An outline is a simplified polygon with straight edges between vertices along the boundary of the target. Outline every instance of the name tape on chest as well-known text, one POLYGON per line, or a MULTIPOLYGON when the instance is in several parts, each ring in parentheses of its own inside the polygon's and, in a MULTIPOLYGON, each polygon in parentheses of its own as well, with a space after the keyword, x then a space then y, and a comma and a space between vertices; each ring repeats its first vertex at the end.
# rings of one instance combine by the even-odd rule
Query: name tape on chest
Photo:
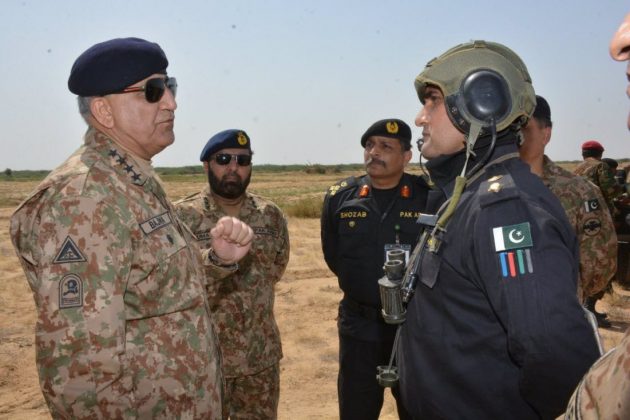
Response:
POLYGON ((172 223, 172 219, 169 212, 165 212, 165 213, 158 215, 140 223, 140 227, 145 234, 148 235, 157 230, 172 223))
POLYGON ((254 234, 258 235, 277 236, 278 234, 277 230, 267 227, 256 227, 252 226, 252 231, 253 229, 254 234))

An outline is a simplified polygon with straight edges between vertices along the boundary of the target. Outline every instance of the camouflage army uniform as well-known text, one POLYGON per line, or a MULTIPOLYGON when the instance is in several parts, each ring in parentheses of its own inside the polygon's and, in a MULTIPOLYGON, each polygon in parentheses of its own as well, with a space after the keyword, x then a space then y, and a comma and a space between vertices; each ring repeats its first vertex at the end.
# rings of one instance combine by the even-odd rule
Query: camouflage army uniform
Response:
MULTIPOLYGON (((255 234, 250 252, 239 263, 239 269, 231 276, 219 283, 211 283, 208 295, 222 353, 223 371, 227 385, 224 400, 224 409, 229 409, 240 418, 275 418, 279 392, 278 362, 282 356, 280 337, 273 313, 275 283, 279 281, 286 267, 289 257, 289 240, 286 220, 279 208, 269 201, 254 194, 247 193, 237 218, 251 226, 255 234)), ((208 232, 225 213, 214 201, 210 193, 210 188, 206 187, 203 191, 176 202, 177 211, 180 218, 193 232, 202 248, 208 245, 210 238, 208 232)))
POLYGON ((630 328, 617 347, 613 349, 596 361, 578 385, 569 402, 565 416, 565 420, 579 420, 630 419, 630 328))
POLYGON ((34 296, 38 312, 36 331, 36 358, 42 391, 54 418, 220 418, 222 390, 220 359, 204 290, 205 279, 199 265, 199 252, 191 244, 193 235, 184 230, 148 162, 133 157, 100 132, 90 128, 85 137, 85 144, 46 178, 16 211, 11 220, 11 236, 34 296))
POLYGON ((595 184, 600 189, 613 218, 617 215, 617 210, 614 204, 614 200, 623 192, 620 185, 615 181, 614 176, 608 165, 601 161, 594 158, 587 158, 574 169, 573 173, 585 177, 595 184))
POLYGON ((580 300, 582 301, 587 297, 592 296, 604 289, 616 271, 617 259, 617 239, 610 212, 601 209, 604 204, 602 195, 596 186, 588 181, 561 168, 544 155, 542 180, 560 201, 578 237, 580 253, 580 281, 578 285, 580 300))

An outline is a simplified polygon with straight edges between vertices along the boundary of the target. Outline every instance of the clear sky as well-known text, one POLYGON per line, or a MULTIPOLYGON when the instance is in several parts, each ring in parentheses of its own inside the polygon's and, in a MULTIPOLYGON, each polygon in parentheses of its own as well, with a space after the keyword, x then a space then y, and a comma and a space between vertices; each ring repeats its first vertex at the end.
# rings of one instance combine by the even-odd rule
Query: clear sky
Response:
POLYGON ((581 142, 597 138, 606 148, 605 156, 616 158, 630 157, 626 117, 630 104, 627 98, 624 64, 613 61, 608 54, 608 42, 630 7, 630 3, 621 0, 441 1, 402 0, 396 1, 355 0, 289 1, 272 0, 176 1, 1 0, 0 47, 2 150, 0 157, 0 169, 53 169, 80 145, 86 126, 78 114, 75 97, 67 89, 67 79, 74 59, 92 44, 116 37, 138 36, 161 44, 169 59, 168 73, 179 80, 174 144, 153 159, 156 166, 198 165, 198 156, 209 136, 226 128, 244 128, 252 139, 256 163, 289 164, 329 164, 362 162, 360 136, 376 119, 399 117, 411 125, 416 139, 421 133, 412 123, 420 107, 412 82, 430 59, 459 43, 480 39, 503 43, 513 49, 527 64, 537 93, 546 97, 551 105, 554 130, 547 152, 553 160, 579 160, 581 142))

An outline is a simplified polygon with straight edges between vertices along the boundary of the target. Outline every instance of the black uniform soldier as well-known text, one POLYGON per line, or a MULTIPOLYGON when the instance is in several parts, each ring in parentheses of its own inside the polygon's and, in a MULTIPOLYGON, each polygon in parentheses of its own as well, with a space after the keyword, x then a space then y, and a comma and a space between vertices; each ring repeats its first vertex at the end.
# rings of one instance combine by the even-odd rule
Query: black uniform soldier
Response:
POLYGON ((490 42, 477 41, 457 46, 430 62, 414 83, 423 106, 415 122, 423 129, 423 153, 433 180, 449 200, 438 213, 437 223, 426 230, 411 259, 403 284, 415 284, 415 293, 410 298, 397 356, 400 373, 400 389, 404 405, 414 418, 477 419, 514 419, 553 418, 562 412, 576 383, 598 355, 596 339, 576 295, 578 263, 576 237, 558 200, 519 158, 516 146, 519 128, 528 120, 535 106, 535 95, 527 69, 519 57, 505 46, 490 42))
MULTIPOLYGON (((403 172, 412 155, 410 148, 411 131, 408 125, 397 119, 386 119, 374 123, 361 138, 367 175, 348 178, 330 187, 324 202, 321 223, 322 248, 328 266, 337 276, 344 295, 339 307, 338 329, 340 343, 338 393, 341 419, 377 419, 383 403, 383 390, 375 380, 376 365, 385 365, 392 348, 395 329, 384 322, 380 312, 380 299, 377 281, 382 276, 386 250, 400 247, 409 253, 416 243, 419 230, 416 220, 420 211, 424 209, 428 188, 423 179, 403 172)), ((399 416, 404 417, 404 409, 398 404, 399 416)), ((398 391, 394 388, 394 396, 398 399, 398 391)))

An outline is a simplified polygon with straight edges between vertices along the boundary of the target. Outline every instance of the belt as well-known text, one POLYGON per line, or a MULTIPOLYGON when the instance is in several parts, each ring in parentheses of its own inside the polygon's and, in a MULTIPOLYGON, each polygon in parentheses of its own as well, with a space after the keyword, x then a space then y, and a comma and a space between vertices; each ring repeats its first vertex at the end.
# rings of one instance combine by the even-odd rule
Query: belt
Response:
POLYGON ((364 305, 354 300, 347 297, 344 297, 340 304, 350 311, 367 319, 375 321, 380 321, 384 323, 384 320, 380 308, 375 308, 370 306, 364 305))

